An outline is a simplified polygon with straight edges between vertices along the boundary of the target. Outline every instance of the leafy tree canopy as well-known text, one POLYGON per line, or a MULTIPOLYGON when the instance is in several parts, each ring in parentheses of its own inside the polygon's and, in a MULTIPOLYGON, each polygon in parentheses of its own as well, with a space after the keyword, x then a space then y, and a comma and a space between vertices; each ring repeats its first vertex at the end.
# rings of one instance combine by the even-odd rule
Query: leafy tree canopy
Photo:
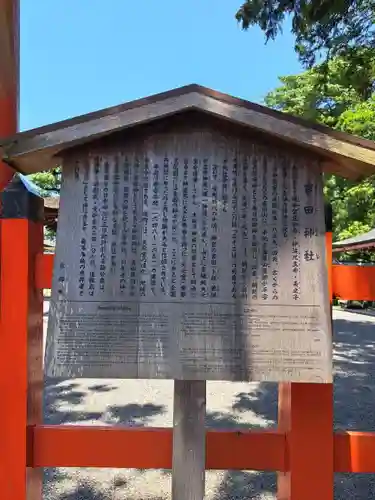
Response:
MULTIPOLYGON (((294 115, 301 116, 310 120, 320 122, 332 127, 335 127, 341 114, 348 109, 363 102, 363 98, 354 86, 350 84, 347 73, 349 68, 349 63, 342 59, 334 59, 328 63, 327 78, 322 78, 321 65, 312 68, 298 75, 280 77, 281 86, 270 92, 265 99, 266 106, 294 115)), ((373 86, 375 67, 373 75, 368 75, 368 85, 373 86)))
MULTIPOLYGON (((281 86, 268 94, 265 98, 265 103, 272 108, 328 125, 336 129, 375 141, 375 95, 364 100, 360 93, 349 83, 345 76, 348 63, 345 59, 336 58, 329 62, 326 82, 322 86, 320 68, 316 66, 298 75, 289 76, 280 78, 281 86)), ((370 178, 356 184, 332 174, 325 179, 325 196, 333 204, 334 230, 334 239, 344 239, 366 232, 375 227, 375 178, 370 178)), ((373 254, 358 253, 347 258, 375 259, 373 254)), ((369 72, 369 82, 373 78, 369 72)))
POLYGON ((39 172, 30 176, 30 178, 41 190, 42 196, 51 196, 59 193, 61 184, 61 168, 56 168, 45 172, 39 172))
MULTIPOLYGON (((61 167, 44 172, 39 172, 35 174, 30 175, 30 180, 40 188, 41 195, 45 197, 59 194, 61 185, 61 167)), ((53 241, 55 237, 55 230, 46 227, 44 232, 45 236, 48 240, 53 241)))
POLYGON ((374 63, 375 33, 375 0, 246 0, 237 12, 236 17, 242 28, 246 30, 253 26, 258 26, 264 32, 266 40, 275 39, 282 31, 283 26, 286 20, 291 20, 292 32, 295 37, 295 50, 302 64, 307 68, 311 68, 318 62, 325 61, 319 68, 321 72, 327 74, 328 70, 327 61, 339 57, 346 61, 348 65, 346 75, 352 87, 358 91, 364 99, 368 98, 373 90, 373 86, 369 84, 369 74, 373 74, 374 63))

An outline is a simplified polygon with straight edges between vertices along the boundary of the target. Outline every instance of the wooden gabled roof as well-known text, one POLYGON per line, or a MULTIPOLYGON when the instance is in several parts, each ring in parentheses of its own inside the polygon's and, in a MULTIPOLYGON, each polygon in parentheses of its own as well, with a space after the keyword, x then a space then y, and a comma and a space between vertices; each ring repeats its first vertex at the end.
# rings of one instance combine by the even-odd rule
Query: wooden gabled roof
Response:
POLYGON ((86 143, 110 134, 191 110, 195 110, 267 135, 313 152, 323 160, 323 169, 353 179, 360 179, 375 173, 375 143, 320 125, 200 86, 193 84, 152 96, 36 129, 20 133, 12 137, 0 140, 0 156, 18 171, 28 174, 55 167, 59 162, 59 152, 80 144, 86 143))

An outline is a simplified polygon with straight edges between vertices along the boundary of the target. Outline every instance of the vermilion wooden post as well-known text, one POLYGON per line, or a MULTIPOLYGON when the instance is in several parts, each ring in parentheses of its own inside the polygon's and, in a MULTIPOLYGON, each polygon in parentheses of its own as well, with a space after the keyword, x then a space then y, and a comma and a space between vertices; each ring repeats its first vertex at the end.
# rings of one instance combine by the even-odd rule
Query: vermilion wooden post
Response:
MULTIPOLYGON (((278 500, 333 500, 334 465, 333 430, 333 384, 284 383, 279 385, 279 430, 286 433, 286 459, 288 472, 278 474, 278 500)), ((330 206, 326 211, 326 230, 327 266, 329 290, 332 297, 332 216, 330 206)))
MULTIPOLYGON (((18 128, 19 85, 19 0, 0 0, 0 137, 4 137, 16 133, 18 128)), ((5 187, 12 177, 14 170, 0 160, 0 192, 5 187)))
POLYGON ((42 472, 38 469, 27 469, 27 451, 32 454, 32 442, 27 442, 27 425, 42 424, 42 401, 43 379, 42 356, 43 334, 43 301, 42 290, 35 288, 35 256, 43 250, 43 200, 28 191, 17 174, 1 195, 1 304, 0 392, 1 396, 0 429, 0 500, 41 500, 42 472))

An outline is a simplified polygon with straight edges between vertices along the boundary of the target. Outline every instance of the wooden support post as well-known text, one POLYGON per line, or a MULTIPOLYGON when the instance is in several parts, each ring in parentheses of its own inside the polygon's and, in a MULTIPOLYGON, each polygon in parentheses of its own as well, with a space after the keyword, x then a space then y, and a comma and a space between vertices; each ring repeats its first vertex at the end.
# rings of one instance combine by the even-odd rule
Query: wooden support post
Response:
POLYGON ((172 478, 172 500, 203 500, 205 493, 205 426, 206 404, 206 381, 186 381, 174 380, 174 408, 172 478))
POLYGON ((43 382, 42 359, 43 325, 43 303, 42 290, 38 290, 35 285, 35 256, 43 250, 43 199, 27 191, 21 179, 17 175, 1 194, 1 304, 0 392, 1 396, 0 429, 0 478, 1 500, 41 500, 42 469, 27 469, 28 458, 27 453, 32 454, 32 442, 28 442, 26 431, 27 427, 42 423, 42 396, 43 382))
MULTIPOLYGON (((279 385, 279 432, 286 432, 287 438, 286 460, 289 472, 278 473, 278 500, 328 500, 333 500, 334 462, 333 409, 333 384, 284 383, 279 385)), ((329 296, 332 297, 332 211, 330 207, 326 207, 326 252, 329 296)))
MULTIPOLYGON (((0 0, 0 137, 4 137, 17 132, 18 126, 19 84, 19 0, 0 0)), ((14 170, 0 160, 0 190, 1 192, 11 179, 14 173, 14 170)))

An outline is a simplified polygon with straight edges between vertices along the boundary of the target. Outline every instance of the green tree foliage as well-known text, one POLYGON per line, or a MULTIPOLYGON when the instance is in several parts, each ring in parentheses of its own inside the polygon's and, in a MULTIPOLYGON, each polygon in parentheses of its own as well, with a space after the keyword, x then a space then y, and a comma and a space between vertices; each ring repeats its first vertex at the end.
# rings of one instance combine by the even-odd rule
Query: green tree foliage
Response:
MULTIPOLYGON (((60 191, 61 183, 61 168, 60 167, 44 172, 39 172, 35 174, 30 175, 30 180, 40 188, 40 194, 44 197, 58 195, 60 191)), ((55 231, 49 228, 45 228, 45 237, 50 241, 54 241, 55 235, 55 231)))
MULTIPOLYGON (((266 40, 275 39, 282 31, 283 26, 286 20, 291 20, 291 30, 295 37, 295 48, 300 60, 306 68, 310 68, 315 64, 323 59, 328 60, 338 57, 345 57, 349 63, 351 70, 352 85, 363 93, 365 98, 369 97, 371 90, 363 86, 361 82, 366 80, 366 75, 373 67, 375 40, 375 0, 245 0, 235 16, 244 30, 248 30, 252 26, 258 26, 264 32, 266 40), (359 71, 355 72, 358 67, 359 71)), ((319 69, 327 71, 327 67, 322 65, 319 69)))
MULTIPOLYGON (((337 230, 337 235, 339 239, 343 239, 366 232, 375 227, 375 177, 371 177, 358 184, 342 183, 340 200, 333 198, 337 212, 336 218, 337 230)), ((358 104, 348 109, 342 113, 337 122, 336 128, 342 131, 366 138, 371 140, 375 140, 375 98, 373 97, 366 101, 358 104)))
MULTIPOLYGON (((325 124, 342 131, 369 139, 375 140, 375 97, 371 97, 365 100, 359 91, 352 86, 347 78, 347 70, 350 64, 344 59, 336 58, 328 63, 328 78, 322 83, 320 67, 314 67, 299 75, 289 76, 280 78, 282 85, 268 94, 265 98, 265 103, 275 109, 325 124)), ((359 183, 354 183, 334 175, 330 175, 325 178, 325 196, 333 204, 334 230, 334 239, 343 239, 363 233, 375 227, 375 179, 371 178, 359 183)), ((360 257, 368 259, 369 255, 364 254, 360 257)), ((373 81, 369 74, 369 84, 373 81)))
POLYGON ((372 140, 375 140, 375 95, 365 102, 361 102, 345 110, 340 116, 337 123, 337 128, 348 133, 372 140))
MULTIPOLYGON (((346 60, 336 59, 327 63, 328 70, 326 79, 322 75, 321 64, 298 75, 280 77, 281 86, 270 92, 265 98, 266 105, 275 109, 311 120, 323 123, 334 128, 339 118, 343 112, 352 107, 364 101, 361 95, 351 84, 349 75, 350 65, 346 60)), ((367 86, 373 86, 373 78, 368 77, 367 86)))
POLYGON ((46 172, 39 172, 30 176, 30 179, 40 188, 42 196, 51 196, 59 193, 61 185, 61 168, 55 168, 51 170, 46 172))

